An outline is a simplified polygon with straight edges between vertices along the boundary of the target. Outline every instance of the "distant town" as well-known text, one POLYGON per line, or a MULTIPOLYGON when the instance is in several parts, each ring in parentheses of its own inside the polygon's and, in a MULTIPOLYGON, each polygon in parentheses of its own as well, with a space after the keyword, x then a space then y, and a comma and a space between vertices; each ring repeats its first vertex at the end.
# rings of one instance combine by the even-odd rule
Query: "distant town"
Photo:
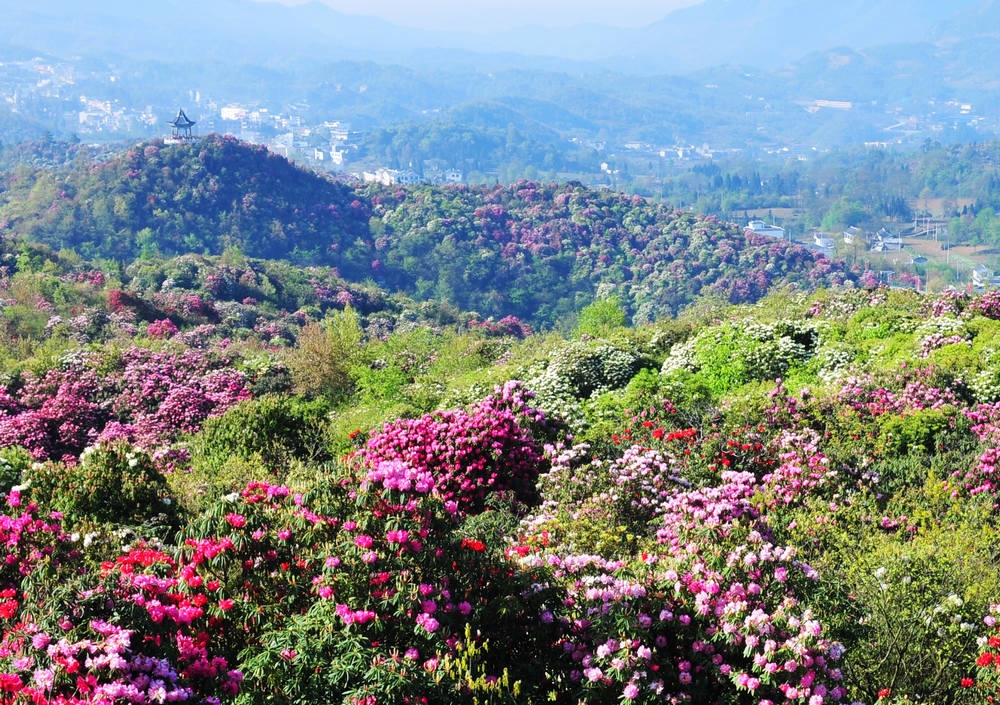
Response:
MULTIPOLYGON (((445 155, 405 166, 382 164, 359 154, 357 148, 365 134, 334 113, 317 120, 320 109, 303 101, 277 105, 264 100, 239 102, 205 94, 193 88, 181 92, 174 107, 129 104, 129 90, 119 90, 126 77, 118 73, 84 70, 82 63, 48 61, 38 58, 0 63, 0 95, 10 112, 41 124, 57 126, 85 142, 104 143, 140 138, 168 137, 169 123, 180 107, 196 123, 195 134, 226 133, 250 143, 267 145, 268 150, 317 169, 348 175, 359 180, 385 184, 452 183, 490 179, 491 174, 470 175, 468 168, 445 155)), ((818 148, 796 143, 783 144, 772 136, 770 146, 751 148, 744 144, 727 144, 722 134, 717 142, 657 144, 633 139, 619 143, 596 135, 566 137, 565 148, 594 154, 591 172, 571 175, 590 184, 619 188, 638 178, 654 180, 668 171, 711 159, 740 158, 808 159, 818 148)), ((864 142, 869 149, 880 149, 896 143, 917 144, 953 133, 959 129, 982 133, 985 139, 1000 134, 998 115, 977 113, 975 104, 953 100, 883 107, 884 139, 864 142)), ((798 103, 796 109, 809 114, 864 114, 870 119, 873 107, 825 97, 798 103)), ((760 120, 758 131, 781 132, 767 122, 773 119, 773 106, 762 97, 744 96, 755 109, 747 113, 747 121, 760 120)))

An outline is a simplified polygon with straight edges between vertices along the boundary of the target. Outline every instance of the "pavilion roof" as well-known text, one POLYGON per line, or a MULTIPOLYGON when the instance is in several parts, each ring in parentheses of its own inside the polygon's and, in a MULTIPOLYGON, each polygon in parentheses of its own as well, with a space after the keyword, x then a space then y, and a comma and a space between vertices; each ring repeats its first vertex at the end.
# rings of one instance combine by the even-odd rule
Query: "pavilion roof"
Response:
POLYGON ((176 128, 188 128, 194 125, 195 121, 190 120, 186 115, 182 109, 180 109, 177 118, 169 123, 172 126, 176 128))

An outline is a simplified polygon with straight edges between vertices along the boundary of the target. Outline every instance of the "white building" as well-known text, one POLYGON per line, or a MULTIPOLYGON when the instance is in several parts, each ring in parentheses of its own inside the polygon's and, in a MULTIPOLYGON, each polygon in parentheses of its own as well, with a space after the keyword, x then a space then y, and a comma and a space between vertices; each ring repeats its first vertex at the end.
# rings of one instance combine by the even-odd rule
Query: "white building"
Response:
POLYGON ((768 224, 761 220, 750 220, 746 229, 757 234, 783 239, 785 238, 786 232, 783 228, 772 224, 768 224))
POLYGON ((247 109, 237 105, 228 105, 220 109, 220 118, 224 120, 243 120, 248 117, 248 113, 247 109))

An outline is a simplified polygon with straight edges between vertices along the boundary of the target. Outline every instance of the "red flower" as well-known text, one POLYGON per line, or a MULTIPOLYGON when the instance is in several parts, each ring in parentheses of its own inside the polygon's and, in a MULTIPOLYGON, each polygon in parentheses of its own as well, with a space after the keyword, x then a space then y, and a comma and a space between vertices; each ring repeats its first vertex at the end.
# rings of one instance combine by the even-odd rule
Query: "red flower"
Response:
POLYGON ((15 693, 20 691, 23 687, 23 682, 18 674, 0 673, 0 691, 15 693))
POLYGON ((883 688, 878 691, 878 699, 886 698, 890 697, 891 693, 891 689, 887 688, 883 688))
POLYGON ((977 666, 982 667, 988 666, 992 663, 994 658, 993 654, 987 652, 980 655, 976 662, 977 666))
POLYGON ((974 681, 971 677, 966 677, 961 680, 961 686, 964 688, 969 688, 974 685, 974 681))
POLYGON ((989 638, 988 642, 989 646, 995 648, 1000 646, 1000 635, 994 635, 989 638))

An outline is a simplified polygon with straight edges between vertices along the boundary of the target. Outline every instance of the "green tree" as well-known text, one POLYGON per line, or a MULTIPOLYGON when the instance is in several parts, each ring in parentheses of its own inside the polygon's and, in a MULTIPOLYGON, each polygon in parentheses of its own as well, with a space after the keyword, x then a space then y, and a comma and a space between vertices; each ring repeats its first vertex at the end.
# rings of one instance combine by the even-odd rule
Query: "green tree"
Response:
POLYGON ((618 297, 613 296, 606 298, 598 299, 587 306, 579 313, 577 325, 573 332, 576 337, 585 335, 596 337, 603 337, 614 331, 627 325, 628 316, 618 297))
POLYGON ((353 308, 348 307, 331 315, 322 323, 308 323, 299 333, 296 347, 288 355, 288 365, 291 370, 295 392, 311 397, 324 397, 335 403, 342 401, 352 393, 354 384, 349 371, 349 361, 360 345, 362 334, 358 315, 353 308))

